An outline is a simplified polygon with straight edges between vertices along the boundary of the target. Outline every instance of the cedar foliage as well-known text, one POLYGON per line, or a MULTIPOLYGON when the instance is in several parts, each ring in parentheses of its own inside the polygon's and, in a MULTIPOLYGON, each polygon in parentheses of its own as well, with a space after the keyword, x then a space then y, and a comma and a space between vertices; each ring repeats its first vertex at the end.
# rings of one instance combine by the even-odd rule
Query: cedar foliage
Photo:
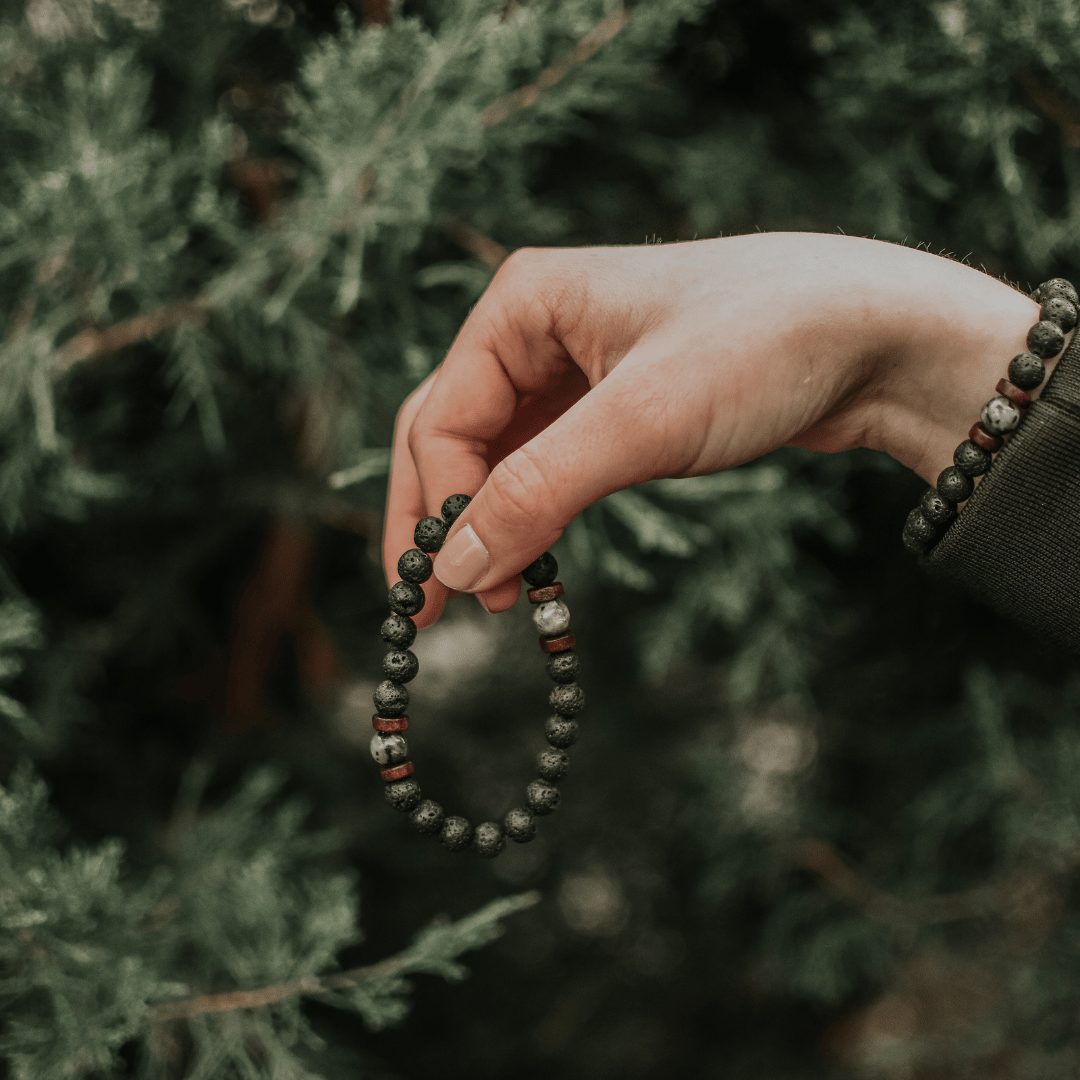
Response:
MULTIPOLYGON (((527 244, 659 241, 758 228, 838 228, 952 252, 1024 282, 1077 271, 1080 97, 1074 8, 1051 0, 736 5, 645 0, 627 11, 603 1, 366 3, 357 11, 266 0, 7 0, 0 9, 0 591, 2 1033, 0 1047, 12 1076, 477 1076, 699 1076, 1070 1077, 1077 1067, 1076 684, 1068 663, 963 597, 921 579, 899 549, 897 531, 919 486, 881 458, 781 453, 718 477, 660 482, 608 498, 572 524, 559 548, 589 664, 590 723, 562 809, 543 839, 487 868, 458 862, 402 831, 367 776, 363 736, 382 600, 376 541, 392 416, 403 396, 431 370, 508 250, 527 244), (536 902, 527 885, 551 901, 518 920, 480 979, 445 992, 418 981, 419 1013, 398 1033, 365 1034, 405 1018, 411 973, 461 978, 460 955, 495 938, 503 918, 536 902)), ((530 649, 459 608, 428 639, 415 701, 433 717, 422 745, 440 801, 486 817, 514 799, 544 684, 530 649)))

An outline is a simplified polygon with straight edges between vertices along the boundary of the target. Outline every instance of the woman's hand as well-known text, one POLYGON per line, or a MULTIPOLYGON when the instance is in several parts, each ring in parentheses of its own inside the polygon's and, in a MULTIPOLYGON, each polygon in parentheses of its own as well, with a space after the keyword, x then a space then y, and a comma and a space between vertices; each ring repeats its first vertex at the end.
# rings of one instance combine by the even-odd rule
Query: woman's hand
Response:
POLYGON ((971 267, 918 250, 854 237, 796 233, 766 234, 645 247, 523 250, 509 258, 466 321, 442 365, 404 404, 396 425, 383 559, 391 582, 418 518, 438 512, 448 494, 474 494, 437 557, 420 626, 435 621, 450 589, 475 592, 489 611, 506 610, 518 596, 520 570, 555 541, 567 523, 585 507, 616 490, 651 479, 714 473, 789 444, 831 452, 861 446, 884 450, 931 482, 946 465, 1038 315, 1035 301, 971 267))

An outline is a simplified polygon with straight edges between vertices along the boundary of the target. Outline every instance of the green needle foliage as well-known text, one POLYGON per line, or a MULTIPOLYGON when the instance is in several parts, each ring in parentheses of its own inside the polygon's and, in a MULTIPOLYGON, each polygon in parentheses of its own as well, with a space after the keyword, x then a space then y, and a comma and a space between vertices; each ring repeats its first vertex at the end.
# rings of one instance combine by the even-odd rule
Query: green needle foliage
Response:
MULTIPOLYGON (((570 525, 558 553, 574 595, 575 625, 598 627, 589 693, 599 721, 588 734, 619 766, 585 761, 594 783, 535 846, 506 854, 497 879, 409 847, 372 785, 360 785, 352 700, 367 700, 384 585, 374 565, 394 412, 434 367, 508 251, 534 244, 634 243, 766 228, 840 229, 944 250, 1024 282, 1080 268, 1080 38, 1074 4, 1052 0, 800 4, 646 0, 626 9, 605 0, 435 0, 342 7, 271 0, 6 0, 0 3, 0 659, 0 1054, 19 1079, 359 1076, 372 1061, 346 1055, 403 1020, 425 975, 460 981, 462 953, 485 945, 538 896, 495 889, 548 886, 567 926, 537 908, 533 952, 487 1028, 472 1026, 467 983, 424 1015, 465 1032, 438 1060, 444 1075, 685 1076, 1064 1079, 1077 1072, 1076 685, 1068 664, 971 603, 922 580, 900 552, 897 532, 918 487, 878 455, 826 460, 789 449, 719 476, 659 482, 607 498, 570 525), (632 970, 659 972, 664 912, 681 909, 697 981, 674 974, 641 1017, 608 1028, 603 994, 633 999, 632 970), (755 1004, 769 994, 812 1032, 783 1059, 755 1004), (381 933, 361 967, 360 889, 381 933), (652 1058, 640 1047, 660 1015, 670 1038, 652 1058), (535 1028, 513 1012, 534 985, 535 1028), (514 1060, 496 1044, 506 1032, 521 1036, 514 1060)), ((532 718, 507 703, 526 682, 456 637, 444 683, 489 680, 473 699, 427 690, 454 722, 431 736, 458 799, 473 808, 500 798, 532 718)), ((769 297, 751 297, 755 316, 768 323, 769 297)), ((431 1060, 414 1055, 411 1075, 431 1075, 431 1060)))

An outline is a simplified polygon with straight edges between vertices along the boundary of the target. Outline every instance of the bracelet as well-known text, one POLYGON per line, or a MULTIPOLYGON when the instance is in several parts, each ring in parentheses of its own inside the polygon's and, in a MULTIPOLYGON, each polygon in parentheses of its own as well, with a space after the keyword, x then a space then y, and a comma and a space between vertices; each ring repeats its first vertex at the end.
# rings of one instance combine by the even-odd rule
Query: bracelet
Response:
POLYGON ((970 497, 974 489, 974 478, 985 474, 1007 438, 1015 431, 1032 400, 1031 393, 1043 383, 1046 373, 1044 361, 1057 357, 1065 346, 1065 335, 1077 326, 1080 297, 1071 283, 1064 279, 1056 278, 1039 285, 1032 297, 1041 304, 1040 320, 1032 326, 1027 335, 1028 350, 1014 357, 1008 366, 1008 377, 998 381, 995 396, 984 405, 980 418, 953 454, 954 464, 941 472, 935 486, 927 489, 918 506, 908 515, 902 535, 904 547, 913 554, 925 555, 958 516, 958 505, 970 497))
POLYGON ((507 837, 517 843, 528 843, 537 835, 536 817, 552 813, 560 803, 560 790, 553 784, 564 777, 570 765, 565 750, 577 741, 580 726, 574 718, 584 704, 584 694, 575 681, 580 668, 575 635, 569 632, 570 612, 562 599, 564 588, 556 579, 559 564, 547 551, 522 571, 522 577, 530 587, 527 599, 536 606, 532 619, 541 632, 540 649, 548 655, 547 672, 556 685, 548 699, 556 714, 546 721, 545 732, 550 748, 539 753, 537 760, 538 777, 525 788, 525 806, 511 809, 500 824, 488 821, 474 827, 463 816, 447 816, 439 803, 424 798, 415 780, 404 733, 409 727, 407 683, 416 676, 420 662, 410 649, 418 630, 411 617, 421 611, 427 598, 420 586, 433 575, 431 555, 440 549, 450 527, 471 501, 469 495, 451 495, 441 507, 441 518, 430 516, 418 521, 414 534, 415 547, 403 553, 396 566, 401 579, 389 591, 390 616, 383 622, 380 633, 389 648, 381 666, 386 679, 377 686, 372 697, 377 711, 372 720, 376 733, 369 744, 372 756, 382 768, 379 775, 386 781, 385 798, 393 808, 410 814, 410 821, 421 834, 436 835, 447 850, 458 851, 470 846, 483 857, 494 858, 504 849, 507 837))

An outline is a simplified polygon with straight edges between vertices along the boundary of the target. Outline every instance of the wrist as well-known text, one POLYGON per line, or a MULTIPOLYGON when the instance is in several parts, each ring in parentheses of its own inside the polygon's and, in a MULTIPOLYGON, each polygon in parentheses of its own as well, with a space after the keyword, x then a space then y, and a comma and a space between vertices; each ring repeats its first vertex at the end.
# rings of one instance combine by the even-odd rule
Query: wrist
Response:
POLYGON ((918 288, 901 294, 893 307, 883 333, 881 362, 883 369, 875 421, 868 429, 866 445, 885 451, 933 485, 941 471, 952 464, 955 447, 962 442, 1015 355, 1025 350, 1027 331, 1039 317, 1039 304, 1007 285, 965 265, 930 256, 934 265, 923 268, 918 288))

